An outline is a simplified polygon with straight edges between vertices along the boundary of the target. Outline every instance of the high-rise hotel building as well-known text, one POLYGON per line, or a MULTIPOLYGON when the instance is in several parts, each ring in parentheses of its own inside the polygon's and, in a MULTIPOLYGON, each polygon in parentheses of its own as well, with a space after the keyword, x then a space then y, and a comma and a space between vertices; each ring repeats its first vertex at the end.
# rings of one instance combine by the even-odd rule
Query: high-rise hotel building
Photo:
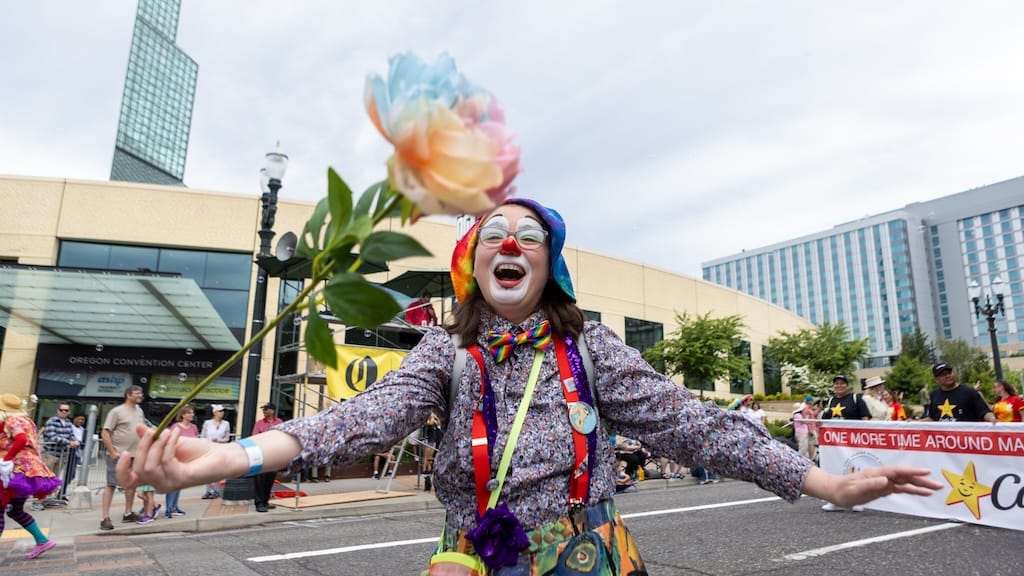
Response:
POLYGON ((989 337, 986 317, 976 318, 969 293, 971 282, 977 282, 984 293, 997 290, 1005 295, 1005 316, 997 319, 997 340, 1010 351, 1024 348, 1024 288, 1021 259, 1024 248, 1024 176, 933 200, 908 205, 903 208, 837 225, 833 229, 702 263, 702 278, 763 299, 783 307, 816 324, 844 322, 855 338, 869 338, 871 355, 864 368, 888 366, 900 352, 901 336, 918 328, 933 338, 963 338, 974 345, 988 349, 989 337))

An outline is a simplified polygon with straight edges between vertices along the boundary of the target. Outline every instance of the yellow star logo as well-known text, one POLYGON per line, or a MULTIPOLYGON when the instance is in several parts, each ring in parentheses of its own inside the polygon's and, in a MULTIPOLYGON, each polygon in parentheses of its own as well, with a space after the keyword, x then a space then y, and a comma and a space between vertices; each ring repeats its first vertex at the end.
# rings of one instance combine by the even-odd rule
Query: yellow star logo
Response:
POLYGON ((992 491, 991 487, 977 482, 975 467, 973 461, 969 461, 962 476, 946 470, 941 471, 952 488, 945 502, 947 506, 962 502, 972 513, 976 519, 980 520, 979 498, 991 495, 992 491))
POLYGON ((956 405, 950 404, 948 397, 943 404, 936 406, 940 411, 940 418, 947 416, 954 419, 953 409, 956 408, 956 405))
POLYGON ((831 415, 834 418, 838 417, 839 418, 843 418, 843 411, 845 406, 838 404, 832 408, 831 415))

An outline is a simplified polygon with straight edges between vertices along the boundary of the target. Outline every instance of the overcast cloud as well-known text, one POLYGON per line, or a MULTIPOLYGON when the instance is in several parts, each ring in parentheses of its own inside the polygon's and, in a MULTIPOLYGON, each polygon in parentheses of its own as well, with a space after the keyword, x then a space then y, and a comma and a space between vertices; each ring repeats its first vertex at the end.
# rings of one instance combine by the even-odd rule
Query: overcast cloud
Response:
MULTIPOLYGON (((388 55, 410 49, 428 59, 448 50, 466 76, 500 97, 524 151, 519 192, 559 209, 569 222, 569 244, 699 277, 701 262, 827 228, 843 222, 1024 174, 1024 73, 1024 3, 1013 0, 871 2, 523 1, 306 1, 183 0, 177 42, 200 66, 185 181, 190 188, 255 194, 263 156, 279 139, 291 162, 281 195, 312 200, 324 195, 329 164, 359 190, 382 177, 389 150, 368 121, 361 101, 367 72, 386 73, 388 55)), ((4 90, 0 94, 0 174, 104 180, 108 179, 136 5, 123 0, 5 2, 0 30, 4 90)))

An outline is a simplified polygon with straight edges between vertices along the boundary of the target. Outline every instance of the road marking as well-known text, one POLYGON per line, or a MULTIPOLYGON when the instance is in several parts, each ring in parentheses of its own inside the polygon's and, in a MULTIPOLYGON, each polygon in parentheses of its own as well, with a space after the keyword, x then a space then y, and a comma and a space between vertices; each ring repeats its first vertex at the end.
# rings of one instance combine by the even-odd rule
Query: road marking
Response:
POLYGON ((642 512, 621 515, 624 519, 677 513, 684 512, 707 510, 775 501, 779 501, 782 499, 774 496, 763 498, 728 502, 695 506, 680 508, 642 512))
POLYGON ((312 551, 255 557, 246 559, 251 562, 267 562, 297 559, 345 553, 366 550, 437 542, 437 537, 376 543, 312 551))
POLYGON ((959 527, 965 525, 960 523, 944 523, 932 526, 908 531, 873 537, 805 551, 786 555, 782 558, 785 560, 802 560, 825 555, 834 552, 843 550, 901 538, 909 537, 927 533, 959 527))
MULTIPOLYGON (((311 551, 263 556, 248 558, 249 562, 270 562, 339 554, 358 551, 437 542, 437 537, 385 542, 311 551)), ((781 500, 777 497, 762 498, 680 508, 625 514, 622 518, 633 518, 730 507, 781 500)))

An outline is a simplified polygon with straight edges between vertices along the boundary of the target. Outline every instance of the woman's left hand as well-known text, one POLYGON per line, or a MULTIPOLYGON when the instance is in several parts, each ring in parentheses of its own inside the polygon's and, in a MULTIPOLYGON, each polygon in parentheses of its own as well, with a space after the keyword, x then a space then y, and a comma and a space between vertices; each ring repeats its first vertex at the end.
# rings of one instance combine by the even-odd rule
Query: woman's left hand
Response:
POLYGON ((931 470, 924 468, 918 468, 899 465, 884 466, 868 468, 852 474, 838 476, 815 467, 810 470, 804 485, 804 493, 828 501, 845 508, 866 503, 881 497, 896 493, 900 493, 927 496, 943 485, 929 477, 931 470))

